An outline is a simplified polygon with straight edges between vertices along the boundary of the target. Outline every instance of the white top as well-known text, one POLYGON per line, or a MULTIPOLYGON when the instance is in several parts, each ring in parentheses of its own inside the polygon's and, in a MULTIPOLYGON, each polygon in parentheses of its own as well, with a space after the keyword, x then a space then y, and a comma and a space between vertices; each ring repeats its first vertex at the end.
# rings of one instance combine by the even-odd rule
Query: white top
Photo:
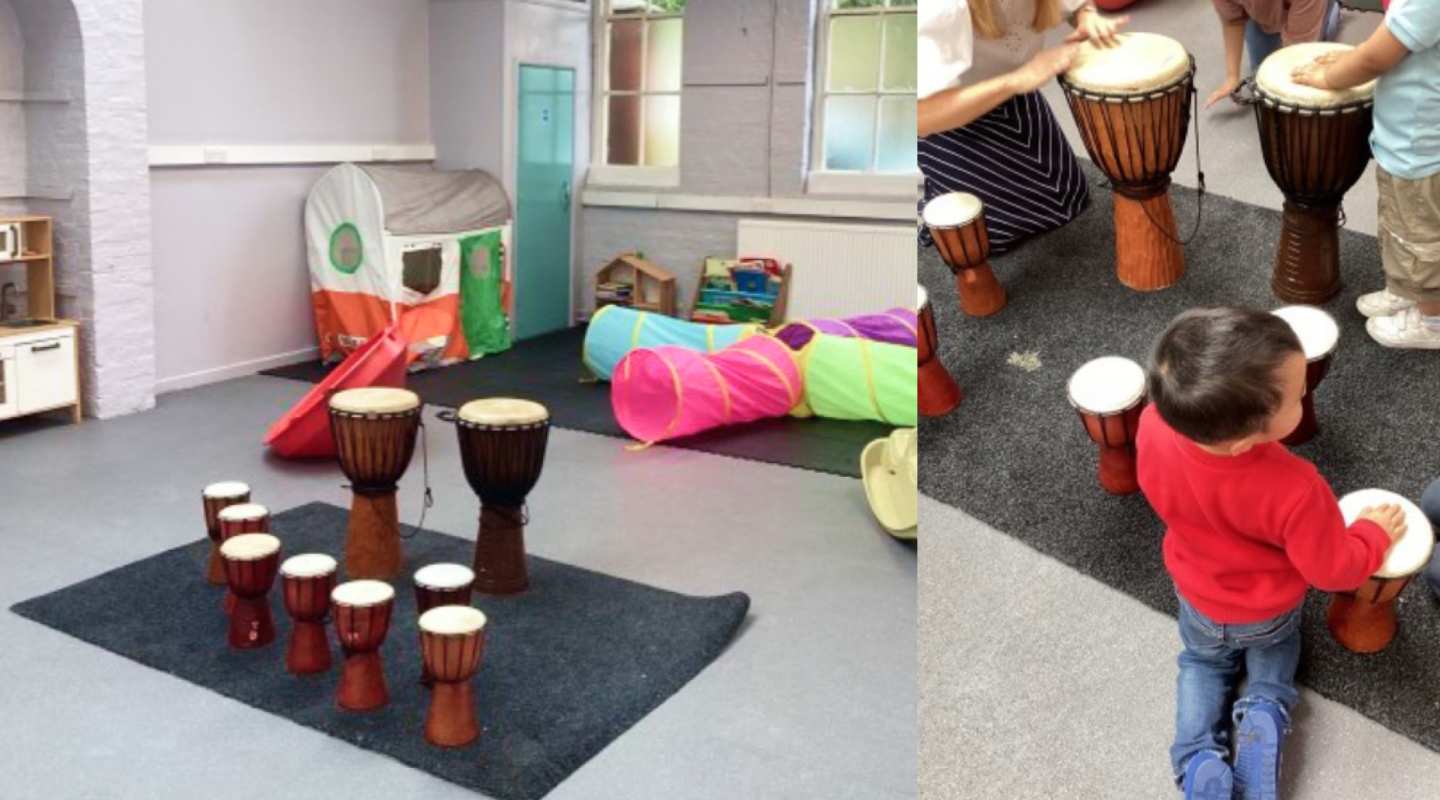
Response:
POLYGON ((1256 73, 1256 85, 1263 92, 1284 103, 1305 108, 1323 109, 1371 99, 1374 93, 1375 81, 1371 81, 1352 88, 1340 91, 1321 89, 1295 83, 1291 76, 1296 67, 1314 60, 1318 56, 1328 52, 1353 50, 1351 45, 1326 42, 1311 42, 1284 47, 1266 58, 1256 73))
POLYGON ((533 401, 510 398, 487 398, 470 401, 460 408, 458 412, 459 418, 467 422, 484 425, 521 425, 538 423, 547 420, 549 416, 546 407, 533 401))
POLYGON ((1330 355, 1335 349, 1338 342, 1339 332, 1338 322, 1324 310, 1314 306, 1302 305, 1292 305, 1276 309, 1271 312, 1284 319, 1292 328, 1301 342, 1307 361, 1315 361, 1330 355))
POLYGON ((1394 578, 1412 575, 1420 571, 1430 559, 1434 545, 1434 534, 1430 523, 1420 508, 1403 496, 1382 489, 1367 489, 1349 493, 1338 501, 1347 525, 1353 523, 1364 508, 1384 504, 1396 504, 1401 506, 1404 512, 1407 529, 1402 538, 1391 547, 1375 576, 1379 578, 1394 578))
POLYGON ((922 310, 928 302, 928 291, 922 286, 917 286, 917 302, 916 307, 917 313, 922 310))
POLYGON ((249 486, 245 483, 237 481, 222 481, 207 485, 203 491, 203 497, 214 499, 234 498, 246 495, 251 491, 249 486))
POLYGON ((307 578, 327 575, 336 572, 338 566, 336 560, 329 555, 316 553, 310 553, 293 556, 285 560, 280 567, 280 571, 283 575, 300 578, 307 578))
POLYGON ((923 221, 928 227, 943 228, 956 227, 968 224, 977 218, 983 210, 983 203, 977 196, 963 192, 950 192, 936 197, 927 202, 922 212, 923 221))
MULTIPOLYGON (((1032 31, 1031 24, 1035 11, 1035 0, 993 0, 997 13, 1005 22, 1006 34, 997 40, 980 39, 974 34, 967 0, 924 0, 918 4, 917 35, 918 97, 922 99, 952 87, 972 85, 1015 70, 1035 56, 1043 47, 1045 34, 1032 31)), ((1060 0, 1065 13, 1069 15, 1085 4, 1087 0, 1060 0)))
POLYGON ((479 610, 468 606, 442 606, 430 610, 421 615, 418 621, 419 629, 433 634, 446 635, 461 635, 473 633, 485 627, 487 620, 486 615, 479 610))
POLYGON ((378 605, 394 599, 394 590, 390 585, 380 580, 353 580, 340 584, 332 591, 331 599, 334 604, 356 607, 364 607, 378 605))
POLYGON ((1071 402, 1078 409, 1096 414, 1113 414, 1130 409, 1143 398, 1145 391, 1145 373, 1139 364, 1127 358, 1115 356, 1106 356, 1088 362, 1077 369, 1070 379, 1068 389, 1071 402))
POLYGON ((272 535, 263 533, 240 534, 230 538, 221 545, 221 555, 228 559, 238 561, 248 561, 260 559, 275 553, 280 549, 280 540, 272 535))
POLYGON ((414 583, 418 586, 433 589, 456 589, 473 583, 475 576, 471 569, 460 564, 448 563, 437 563, 428 565, 418 570, 413 577, 414 583))
POLYGON ((333 395, 329 403, 331 408, 343 412, 359 414, 376 414, 399 413, 415 409, 420 406, 420 398, 410 390, 382 387, 365 388, 344 390, 333 395))
POLYGON ((1190 65, 1189 56, 1181 43, 1166 36, 1142 32, 1119 34, 1119 45, 1110 48, 1097 47, 1088 42, 1083 45, 1070 69, 1065 74, 1065 79, 1078 89, 1095 92, 1120 94, 1145 92, 1172 84, 1188 72, 1190 65))
POLYGON ((228 506, 218 512, 217 519, 224 521, 235 521, 259 519, 268 516, 268 510, 264 505, 253 503, 245 503, 228 506))

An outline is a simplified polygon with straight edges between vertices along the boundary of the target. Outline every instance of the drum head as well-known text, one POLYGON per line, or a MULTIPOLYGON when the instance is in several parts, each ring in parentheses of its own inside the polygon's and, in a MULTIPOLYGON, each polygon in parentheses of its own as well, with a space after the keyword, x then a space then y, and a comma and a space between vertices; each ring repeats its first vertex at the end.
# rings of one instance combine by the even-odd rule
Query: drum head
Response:
POLYGON ((237 481, 222 481, 207 485, 203 491, 203 496, 212 499, 223 499, 240 497, 246 495, 250 492, 250 488, 247 484, 237 481))
POLYGON ((316 553, 295 555, 284 561, 280 569, 282 575, 300 578, 307 578, 323 576, 336 572, 338 566, 336 560, 329 555, 316 553))
POLYGON ((422 631, 442 635, 461 635, 473 633, 480 630, 486 625, 487 619, 484 613, 475 608, 467 606, 442 606, 429 610, 420 616, 418 624, 422 631))
POLYGON ((1063 78, 1078 90, 1109 94, 1139 94, 1171 85, 1188 73, 1191 67, 1189 55, 1179 41, 1158 34, 1138 32, 1119 34, 1119 45, 1107 48, 1096 46, 1088 42, 1082 45, 1074 62, 1063 78))
POLYGON ((260 559, 276 553, 280 548, 281 544, 279 539, 273 535, 261 533, 252 533, 233 536, 221 545, 221 555, 228 559, 238 561, 250 561, 260 559))
POLYGON ((1332 316, 1318 307, 1305 305, 1294 305, 1276 309, 1271 313, 1284 319, 1292 328, 1301 342, 1307 361, 1316 361, 1333 353, 1338 342, 1339 332, 1338 324, 1332 316))
POLYGON ((1419 507, 1403 496, 1382 489, 1367 489, 1349 493, 1338 501, 1347 525, 1354 522, 1364 508, 1384 504, 1395 504, 1401 506, 1404 512, 1407 529, 1403 537, 1390 548, 1375 577, 1384 578, 1396 578, 1412 575, 1423 569, 1430 559, 1435 541, 1431 524, 1419 507))
POLYGON ((459 419, 474 424, 492 426, 509 426, 534 424, 548 420, 549 416, 547 407, 533 401, 511 398, 487 398, 470 401, 460 408, 458 414, 459 419))
POLYGON ((1095 359, 1081 366, 1071 377, 1068 388, 1071 403, 1079 410, 1096 414, 1113 414, 1130 409, 1144 397, 1146 379, 1144 371, 1137 362, 1115 355, 1095 359))
POLYGON ((473 571, 469 568, 459 564, 449 563, 439 563, 425 566, 418 570, 414 575, 414 583, 418 586, 434 589, 457 589, 473 583, 475 576, 473 571))
POLYGON ((346 582, 339 585, 332 591, 331 597, 332 603, 357 607, 375 606, 392 600, 394 596, 394 590, 390 585, 382 581, 365 579, 346 582))
POLYGON ((941 228, 957 227, 968 224, 977 218, 983 209, 983 203, 977 196, 963 192, 952 192, 937 196, 925 204, 922 214, 925 224, 930 227, 941 228))
POLYGON ((268 510, 264 505, 253 503, 244 503, 229 506, 219 511, 217 515, 218 519, 224 521, 237 521, 258 519, 268 516, 268 510))
POLYGON ((340 391, 331 397, 329 404, 331 409, 354 414, 384 414, 401 413, 413 410, 420 406, 420 398, 410 390, 382 387, 370 387, 340 391))
POLYGON ((1351 45, 1327 42, 1311 42, 1284 47, 1266 58, 1256 73, 1256 86, 1262 94, 1278 102, 1302 108, 1325 109, 1367 101, 1373 97, 1375 80, 1349 89, 1336 91, 1316 88, 1295 83, 1291 76, 1295 68, 1312 61, 1318 56, 1331 52, 1344 52, 1354 49, 1351 45))

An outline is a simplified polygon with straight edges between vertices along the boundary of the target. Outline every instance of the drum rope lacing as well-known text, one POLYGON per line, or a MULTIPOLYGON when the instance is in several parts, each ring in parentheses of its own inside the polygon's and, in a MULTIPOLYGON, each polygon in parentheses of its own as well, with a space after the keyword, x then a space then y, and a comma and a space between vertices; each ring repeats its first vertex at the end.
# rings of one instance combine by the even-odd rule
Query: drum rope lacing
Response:
POLYGON ((402 540, 408 540, 413 538, 422 530, 427 511, 434 505, 433 493, 428 471, 428 434, 422 414, 419 424, 419 434, 421 442, 422 456, 422 468, 424 491, 421 512, 416 525, 412 526, 411 531, 407 536, 402 530, 399 535, 402 540))

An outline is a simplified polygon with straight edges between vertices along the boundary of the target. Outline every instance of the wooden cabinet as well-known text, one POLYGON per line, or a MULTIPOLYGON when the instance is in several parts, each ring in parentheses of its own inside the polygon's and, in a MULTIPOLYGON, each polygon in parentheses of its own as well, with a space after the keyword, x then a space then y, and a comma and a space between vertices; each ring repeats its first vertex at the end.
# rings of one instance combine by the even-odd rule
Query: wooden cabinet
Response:
POLYGON ((57 323, 25 329, 6 328, 0 325, 0 407, 0 419, 66 408, 70 408, 75 422, 80 421, 81 407, 79 392, 76 326, 68 322, 57 323))

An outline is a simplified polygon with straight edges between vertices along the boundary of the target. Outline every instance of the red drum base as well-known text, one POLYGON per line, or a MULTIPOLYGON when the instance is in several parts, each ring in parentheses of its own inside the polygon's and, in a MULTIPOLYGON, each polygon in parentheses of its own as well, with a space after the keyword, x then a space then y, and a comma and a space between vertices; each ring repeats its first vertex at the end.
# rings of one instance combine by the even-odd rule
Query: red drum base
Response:
POLYGON ((470 679, 459 683, 435 682, 425 725, 425 738, 430 744, 442 747, 460 747, 475 741, 480 733, 476 721, 472 685, 470 679))
POLYGON ((525 553, 522 508, 486 505, 481 508, 480 523, 477 536, 473 570, 475 574, 474 590, 485 594, 502 595, 519 593, 528 588, 528 570, 525 553))
POLYGON ((235 599, 234 609, 230 614, 228 640, 231 647, 239 649, 253 649, 266 646, 275 640, 275 630, 267 597, 241 598, 229 595, 235 599))
POLYGON ((377 651, 346 655, 343 663, 341 679, 337 693, 337 704, 341 709, 351 711, 369 711, 385 706, 389 700, 382 659, 377 651))
POLYGON ((295 675, 322 673, 329 671, 332 665, 332 658, 325 625, 320 622, 306 622, 295 620, 293 625, 286 656, 286 670, 295 675))

